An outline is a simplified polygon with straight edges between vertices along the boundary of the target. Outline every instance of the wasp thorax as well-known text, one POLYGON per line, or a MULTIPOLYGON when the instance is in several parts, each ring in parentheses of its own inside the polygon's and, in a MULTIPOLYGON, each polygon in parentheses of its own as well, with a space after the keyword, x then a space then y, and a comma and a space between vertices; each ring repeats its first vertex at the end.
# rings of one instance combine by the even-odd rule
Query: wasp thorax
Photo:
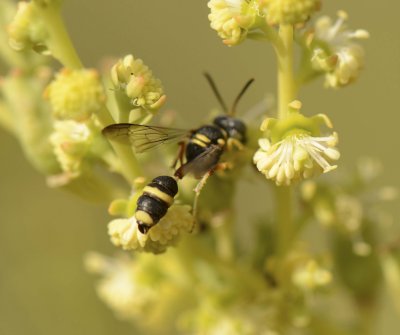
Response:
POLYGON ((174 197, 178 191, 178 186, 176 180, 169 176, 160 176, 153 179, 143 190, 143 194, 138 199, 137 204, 137 208, 135 213, 135 217, 137 221, 139 231, 144 234, 153 226, 158 223, 161 218, 167 213, 168 209, 174 202, 174 197))
POLYGON ((223 115, 215 118, 213 122, 215 125, 224 130, 229 138, 233 138, 238 140, 242 143, 244 144, 247 140, 246 135, 246 126, 241 120, 230 117, 230 116, 223 115))

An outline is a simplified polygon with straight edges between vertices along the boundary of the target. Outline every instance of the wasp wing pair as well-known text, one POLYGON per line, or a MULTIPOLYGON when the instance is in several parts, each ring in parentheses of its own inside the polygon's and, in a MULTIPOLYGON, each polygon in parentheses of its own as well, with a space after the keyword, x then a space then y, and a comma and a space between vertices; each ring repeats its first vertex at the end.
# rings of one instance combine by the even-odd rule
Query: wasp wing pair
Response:
MULTIPOLYGON (((124 143, 130 143, 135 149, 136 153, 142 153, 155 148, 162 144, 178 142, 189 138, 196 130, 179 129, 155 126, 126 123, 108 125, 102 132, 108 138, 113 141, 118 141, 124 143)), ((189 173, 193 174, 196 178, 200 178, 208 171, 215 166, 218 162, 223 150, 219 145, 210 145, 199 155, 195 158, 183 164, 175 171, 175 175, 180 178, 189 173)))

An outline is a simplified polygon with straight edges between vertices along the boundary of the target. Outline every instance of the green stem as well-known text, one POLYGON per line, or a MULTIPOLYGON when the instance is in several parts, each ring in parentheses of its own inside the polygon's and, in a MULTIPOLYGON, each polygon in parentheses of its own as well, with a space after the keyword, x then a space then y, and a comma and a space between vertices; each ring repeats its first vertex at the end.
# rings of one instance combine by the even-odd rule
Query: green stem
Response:
POLYGON ((277 186, 276 189, 276 204, 277 214, 278 228, 277 255, 282 258, 285 256, 290 247, 293 237, 295 228, 293 224, 292 209, 293 205, 292 196, 292 188, 288 186, 277 186))
POLYGON ((233 261, 235 256, 234 245, 234 231, 233 233, 234 217, 233 206, 227 211, 224 215, 222 224, 214 229, 217 242, 216 251, 220 258, 225 261, 233 261))
POLYGON ((63 22, 58 6, 52 4, 47 6, 37 6, 43 20, 46 24, 49 33, 48 40, 48 46, 53 56, 61 62, 66 68, 79 69, 83 67, 82 63, 75 49, 63 22))
POLYGON ((281 25, 279 31, 279 35, 281 39, 283 44, 283 48, 277 48, 278 58, 278 104, 279 102, 278 117, 281 119, 286 118, 288 111, 288 105, 295 99, 296 95, 295 81, 294 76, 293 43, 293 26, 289 25, 281 25))
MULTIPOLYGON (((121 168, 121 172, 130 185, 133 185, 136 178, 143 175, 140 165, 130 146, 125 144, 114 141, 110 141, 111 145, 116 153, 120 159, 122 165, 121 168)), ((102 126, 105 127, 111 124, 115 123, 113 119, 107 109, 103 108, 97 115, 102 126)))
MULTIPOLYGON (((283 47, 276 49, 278 58, 278 118, 282 119, 286 118, 289 112, 288 105, 296 98, 296 88, 294 76, 293 31, 293 26, 287 25, 281 25, 279 32, 283 47)), ((292 240, 294 228, 292 214, 292 191, 291 187, 282 186, 278 186, 276 190, 278 233, 277 252, 280 257, 284 257, 292 240)))

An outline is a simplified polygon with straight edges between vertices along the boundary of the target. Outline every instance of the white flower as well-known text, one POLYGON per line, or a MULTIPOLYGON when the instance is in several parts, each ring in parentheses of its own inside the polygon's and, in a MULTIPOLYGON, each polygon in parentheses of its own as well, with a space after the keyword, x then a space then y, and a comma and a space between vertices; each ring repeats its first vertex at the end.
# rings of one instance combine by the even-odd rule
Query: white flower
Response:
POLYGON ((272 145, 269 140, 265 138, 259 139, 259 144, 260 148, 254 156, 254 162, 259 170, 269 179, 274 180, 277 185, 289 185, 294 181, 310 177, 321 172, 327 172, 336 168, 336 165, 331 165, 330 161, 334 161, 339 159, 341 153, 334 147, 337 143, 337 133, 324 137, 314 137, 304 132, 287 135, 284 139, 272 145))
POLYGON ((208 7, 212 10, 208 17, 211 23, 211 28, 217 31, 219 36, 222 38, 224 43, 231 46, 240 43, 246 36, 248 31, 255 22, 258 14, 258 10, 254 0, 209 0, 208 7))
POLYGON ((169 209, 166 215, 155 225, 149 230, 147 234, 143 234, 138 230, 138 226, 135 217, 124 219, 116 219, 110 222, 108 228, 108 232, 111 238, 112 243, 117 246, 121 246, 125 250, 131 250, 146 251, 154 253, 163 253, 168 247, 176 244, 182 234, 190 232, 193 227, 193 217, 190 212, 190 206, 180 205, 172 205, 169 209))
POLYGON ((338 18, 335 23, 327 16, 322 17, 315 23, 315 38, 317 42, 320 41, 326 44, 330 51, 324 50, 320 47, 314 48, 313 53, 312 62, 314 67, 318 70, 323 70, 327 72, 326 77, 326 86, 331 87, 338 87, 346 85, 357 79, 364 64, 364 49, 358 44, 354 40, 367 39, 370 34, 365 30, 360 29, 354 31, 348 30, 345 23, 348 18, 347 14, 342 11, 338 13, 338 18), (325 62, 331 65, 326 67, 325 62))

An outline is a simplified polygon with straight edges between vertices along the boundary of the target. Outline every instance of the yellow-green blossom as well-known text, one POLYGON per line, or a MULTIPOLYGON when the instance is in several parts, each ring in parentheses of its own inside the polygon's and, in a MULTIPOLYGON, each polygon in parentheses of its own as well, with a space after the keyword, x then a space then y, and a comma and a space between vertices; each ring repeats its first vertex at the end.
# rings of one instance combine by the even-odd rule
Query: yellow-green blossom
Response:
POLYGON ((141 59, 136 59, 131 55, 127 55, 113 66, 111 72, 111 79, 116 89, 122 89, 128 97, 133 106, 152 111, 157 110, 164 104, 166 97, 160 80, 154 77, 149 67, 145 65, 141 59))
POLYGON ((303 23, 309 20, 310 16, 320 9, 321 5, 321 0, 259 0, 260 9, 264 14, 269 24, 294 24, 303 23))
POLYGON ((39 49, 43 46, 44 42, 48 35, 47 28, 40 18, 38 10, 35 4, 31 2, 20 1, 18 4, 18 10, 13 20, 8 27, 9 41, 11 47, 16 50, 23 50, 32 47, 35 49, 39 49))
MULTIPOLYGON (((193 335, 199 334, 216 335, 279 335, 272 329, 271 317, 275 311, 273 311, 273 306, 264 301, 263 304, 253 297, 248 301, 244 299, 233 298, 237 293, 233 291, 229 293, 229 298, 220 297, 216 292, 209 293, 205 290, 201 295, 196 309, 187 311, 183 315, 179 321, 184 334, 193 335)), ((220 292, 226 291, 228 287, 220 287, 220 292)))
POLYGON ((328 285, 332 281, 332 277, 331 273, 327 270, 318 265, 316 261, 310 259, 308 262, 302 265, 297 267, 292 275, 292 280, 293 284, 302 290, 307 291, 311 291, 324 286, 328 285))
POLYGON ((363 216, 363 207, 361 201, 355 197, 347 194, 341 194, 337 196, 335 205, 337 213, 338 219, 349 232, 355 232, 360 230, 362 224, 363 216))
POLYGON ((96 289, 99 296, 112 310, 118 318, 135 323, 135 327, 142 334, 178 334, 177 328, 177 319, 181 313, 191 307, 197 295, 197 290, 193 290, 193 277, 189 276, 188 265, 184 264, 177 250, 172 250, 161 256, 144 253, 137 253, 131 257, 128 253, 120 254, 116 257, 108 257, 92 252, 85 257, 85 267, 90 272, 99 275, 100 279, 96 285, 96 289))
POLYGON ((338 13, 338 19, 334 23, 330 17, 324 16, 317 20, 315 27, 315 43, 316 47, 313 50, 312 64, 315 69, 326 73, 325 82, 326 86, 335 88, 347 85, 359 77, 361 71, 364 65, 364 51, 361 45, 355 43, 356 40, 367 39, 370 34, 366 31, 361 29, 353 31, 347 29, 346 22, 348 18, 347 14, 342 11, 338 13))
POLYGON ((175 245, 182 234, 190 232, 193 228, 194 220, 190 212, 190 206, 182 205, 173 205, 168 210, 167 214, 155 225, 151 228, 147 234, 143 234, 138 230, 138 226, 135 217, 120 219, 116 219, 110 222, 108 226, 108 232, 113 244, 121 247, 125 250, 133 250, 146 251, 156 253, 164 252, 170 246, 175 245))
POLYGON ((288 185, 297 180, 309 178, 316 174, 329 172, 337 167, 336 165, 331 165, 330 161, 334 161, 340 158, 339 152, 335 147, 337 143, 337 133, 331 135, 322 137, 315 137, 303 132, 299 132, 287 136, 279 142, 272 144, 269 139, 265 138, 259 140, 259 144, 260 148, 254 156, 254 162, 259 170, 269 179, 274 180, 277 185, 288 185))
POLYGON ((145 315, 151 308, 153 304, 157 304, 158 295, 156 286, 149 285, 149 283, 154 281, 159 275, 152 264, 158 262, 147 258, 146 255, 141 255, 140 261, 136 262, 127 257, 113 258, 108 258, 96 253, 91 253, 86 256, 85 263, 86 267, 90 272, 101 274, 103 277, 97 286, 97 290, 99 297, 107 303, 114 311, 118 316, 124 319, 129 319, 145 315))
POLYGON ((49 101, 52 107, 53 112, 55 119, 82 121, 86 120, 101 109, 104 105, 106 98, 103 87, 100 82, 99 74, 96 70, 90 69, 74 70, 62 69, 56 76, 55 80, 52 81, 45 91, 45 96, 49 101))
MULTIPOLYGON (((328 172, 338 167, 331 162, 338 160, 340 156, 339 152, 335 147, 338 141, 336 132, 326 136, 320 136, 319 125, 323 122, 327 127, 332 127, 329 119, 325 115, 320 114, 310 118, 305 117, 297 111, 292 111, 286 119, 278 120, 270 118, 266 119, 263 123, 261 129, 266 131, 266 137, 259 139, 259 144, 260 148, 255 154, 253 159, 259 171, 263 173, 267 179, 274 180, 277 185, 289 185, 295 181, 309 178, 317 174, 328 172)), ((295 101, 291 105, 301 107, 301 103, 295 101)))
POLYGON ((245 39, 249 30, 255 25, 258 14, 258 8, 255 0, 209 0, 208 7, 212 10, 208 17, 211 23, 211 28, 217 31, 219 36, 222 38, 224 43, 230 46, 238 44, 245 39))
POLYGON ((89 127, 85 123, 81 123, 71 120, 67 120, 65 121, 56 121, 54 125, 55 130, 50 137, 50 142, 52 143, 54 152, 61 166, 63 171, 77 175, 79 175, 82 162, 83 159, 87 153, 93 141, 93 135, 89 127))

